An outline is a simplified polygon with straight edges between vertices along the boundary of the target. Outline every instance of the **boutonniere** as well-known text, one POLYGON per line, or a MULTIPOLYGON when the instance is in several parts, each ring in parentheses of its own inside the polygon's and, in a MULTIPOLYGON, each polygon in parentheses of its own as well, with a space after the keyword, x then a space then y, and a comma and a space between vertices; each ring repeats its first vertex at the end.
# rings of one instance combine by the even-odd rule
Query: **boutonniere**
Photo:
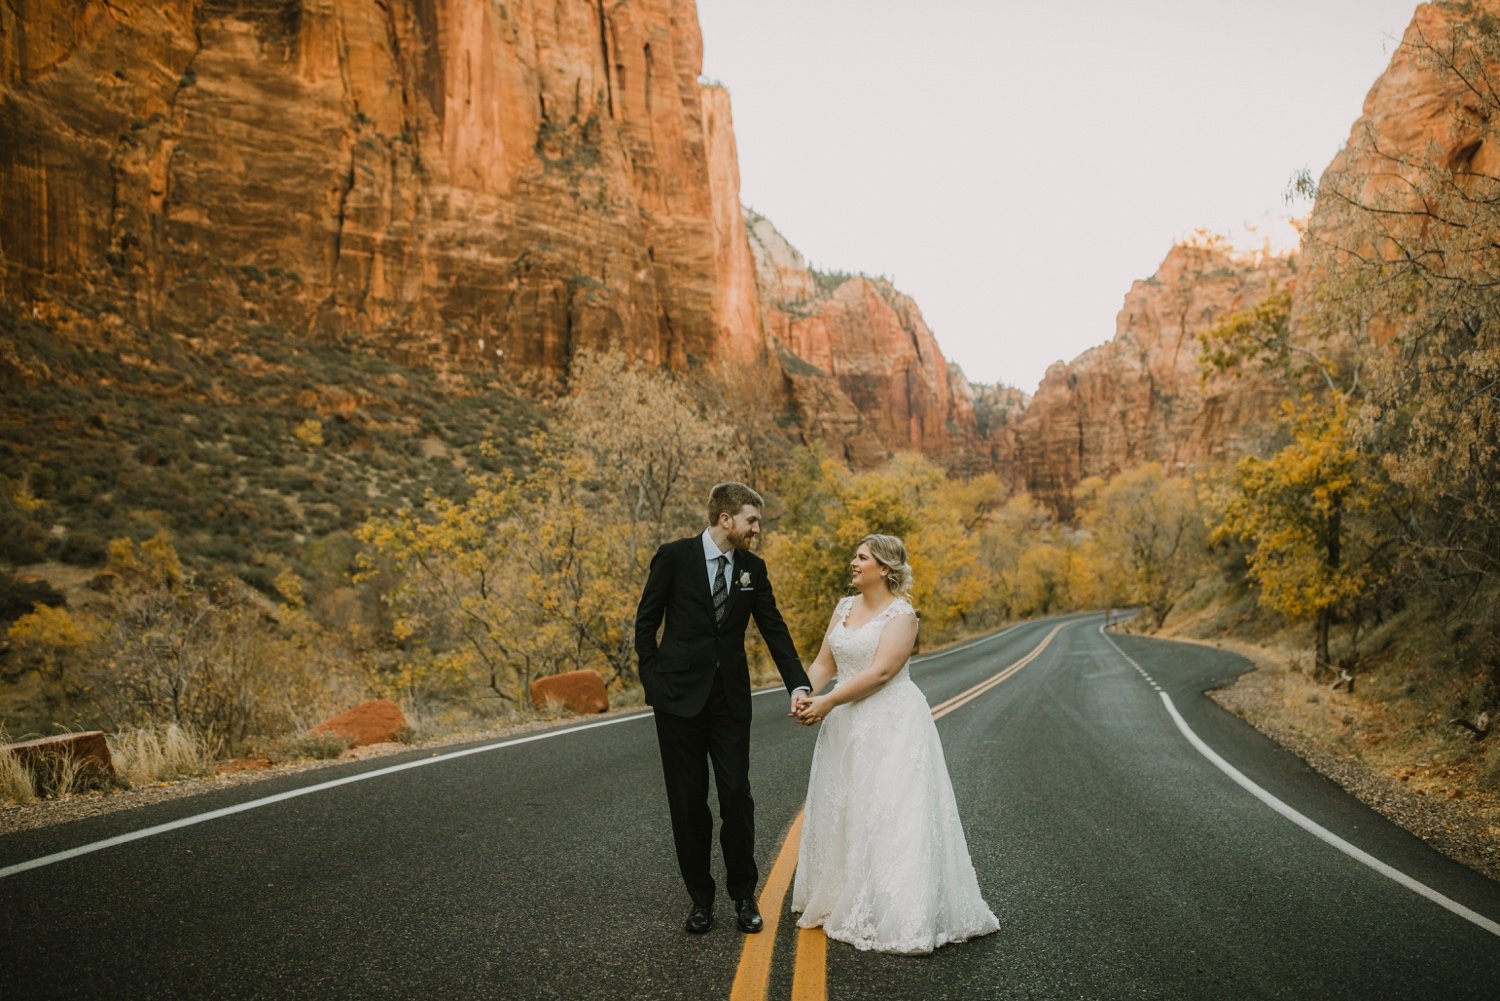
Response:
POLYGON ((747 589, 751 587, 751 575, 749 571, 745 571, 740 574, 738 581, 740 587, 747 589))

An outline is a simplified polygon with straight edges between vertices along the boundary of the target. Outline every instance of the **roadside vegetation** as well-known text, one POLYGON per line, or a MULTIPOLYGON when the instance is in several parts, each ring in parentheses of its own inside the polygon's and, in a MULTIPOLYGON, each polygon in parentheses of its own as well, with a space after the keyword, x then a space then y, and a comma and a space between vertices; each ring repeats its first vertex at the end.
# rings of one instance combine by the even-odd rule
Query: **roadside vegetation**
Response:
POLYGON ((1492 85, 1500 62, 1500 24, 1476 8, 1457 18, 1446 37, 1408 40, 1418 65, 1453 95, 1447 138, 1422 150, 1403 149, 1373 130, 1352 140, 1351 166, 1297 179, 1296 192, 1315 201, 1299 264, 1298 293, 1281 293, 1219 325, 1205 337, 1204 364, 1219 371, 1250 371, 1277 380, 1287 402, 1280 435, 1218 477, 1205 478, 1203 493, 1221 572, 1201 589, 1172 631, 1255 643, 1277 687, 1245 714, 1271 732, 1312 741, 1338 758, 1361 762, 1426 797, 1467 801, 1496 835, 1500 828, 1500 742, 1490 734, 1500 716, 1500 293, 1500 184, 1494 152, 1500 134, 1500 96, 1492 85))
MULTIPOLYGON (((240 403, 218 407, 217 421, 245 420, 244 439, 206 426, 213 366, 190 361, 165 400, 152 395, 115 359, 109 375, 88 384, 86 369, 100 354, 61 351, 50 332, 28 319, 9 378, 24 390, 5 405, 49 407, 37 369, 90 390, 47 422, 12 409, 9 421, 30 426, 31 449, 13 445, 14 473, 3 483, 11 570, 0 576, 5 642, 0 657, 0 715, 16 739, 74 729, 106 729, 126 786, 203 773, 224 758, 282 759, 339 755, 346 746, 312 730, 316 723, 366 697, 395 698, 420 737, 509 725, 556 711, 530 702, 530 681, 562 670, 596 669, 619 706, 640 702, 632 635, 634 606, 652 554, 662 541, 699 529, 708 486, 726 476, 756 481, 769 498, 766 546, 784 612, 808 657, 815 651, 832 604, 845 591, 848 554, 866 531, 900 533, 913 551, 924 644, 936 645, 1022 617, 1103 604, 1147 603, 1163 616, 1196 574, 1185 541, 1202 537, 1190 490, 1150 469, 1090 488, 1084 503, 1099 530, 1063 524, 1025 495, 1009 496, 994 475, 957 478, 921 455, 898 454, 880 468, 854 472, 819 451, 777 438, 768 417, 719 388, 631 364, 614 352, 578 356, 567 394, 530 410, 499 391, 454 378, 478 399, 466 407, 411 388, 421 377, 373 359, 344 359, 363 384, 403 386, 400 398, 372 394, 332 419, 316 409, 347 390, 349 376, 293 405, 268 368, 294 374, 312 363, 263 330, 247 335, 262 376, 233 375, 240 403), (82 477, 66 458, 113 453, 116 468, 82 477), (1171 545, 1146 539, 1155 516, 1177 518, 1171 545), (172 497, 140 488, 157 477, 171 478, 172 497), (208 513, 228 504, 248 521, 213 520, 208 513), (86 552, 63 543, 87 532, 99 538, 86 552), (259 521, 256 505, 274 498, 280 515, 259 521), (152 443, 159 430, 186 425, 196 430, 152 443), (465 415, 453 424, 428 425, 438 413, 465 415), (92 412, 136 415, 89 421, 92 412), (1115 567, 1115 541, 1130 550, 1115 567), (254 487, 257 476, 287 488, 254 487)), ((67 792, 74 783, 17 779, 9 762, 0 791, 12 801, 67 792)), ((754 670, 765 679, 773 672, 758 652, 754 670)))

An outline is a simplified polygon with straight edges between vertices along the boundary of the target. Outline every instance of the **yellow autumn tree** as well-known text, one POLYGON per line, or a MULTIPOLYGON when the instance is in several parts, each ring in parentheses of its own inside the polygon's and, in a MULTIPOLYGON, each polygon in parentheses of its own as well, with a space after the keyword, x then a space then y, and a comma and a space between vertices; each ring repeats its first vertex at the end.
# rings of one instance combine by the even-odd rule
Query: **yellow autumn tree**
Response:
POLYGON ((998 623, 1016 618, 1032 606, 1043 588, 1038 587, 1036 559, 1025 556, 1033 547, 1050 543, 1055 529, 1050 512, 1025 492, 1010 497, 988 512, 978 528, 977 540, 980 556, 989 573, 989 603, 993 620, 998 623))
POLYGON ((810 657, 815 653, 835 601, 848 592, 848 563, 860 538, 869 534, 890 534, 903 538, 913 570, 913 603, 922 616, 923 642, 934 642, 997 620, 996 571, 981 543, 985 523, 1004 497, 996 478, 952 479, 929 459, 914 453, 901 453, 879 468, 855 473, 820 452, 802 452, 780 484, 779 495, 787 510, 768 537, 767 550, 782 607, 800 650, 810 657))
POLYGON ((1096 591, 1093 569, 1085 543, 1078 533, 1066 526, 1054 526, 1045 536, 1034 538, 1020 554, 1017 573, 1015 613, 1018 618, 1053 614, 1075 610, 1092 602, 1096 591))
POLYGON ((579 669, 597 669, 609 684, 634 683, 633 618, 650 555, 662 540, 702 529, 709 487, 739 472, 735 441, 720 414, 703 406, 674 375, 627 362, 619 353, 584 354, 576 360, 572 392, 558 405, 552 433, 533 441, 533 467, 524 474, 476 473, 468 478, 468 497, 428 496, 423 504, 370 519, 360 530, 362 574, 383 579, 399 656, 388 683, 417 698, 450 698, 481 687, 515 706, 528 703, 530 680, 543 675, 579 669))
POLYGON ((1249 545, 1248 570, 1260 587, 1260 602, 1293 620, 1315 623, 1315 673, 1321 676, 1331 671, 1330 630, 1340 616, 1354 610, 1359 599, 1377 582, 1374 560, 1349 552, 1351 516, 1369 509, 1376 495, 1351 429, 1346 398, 1336 394, 1330 406, 1306 400, 1299 406, 1288 404, 1285 413, 1291 441, 1267 458, 1248 456, 1236 464, 1229 489, 1215 499, 1219 512, 1212 534, 1215 539, 1237 537, 1249 545))
POLYGON ((1178 600, 1193 587, 1205 566, 1207 531, 1199 510, 1195 487, 1186 478, 1165 476, 1158 465, 1148 463, 1127 471, 1106 482, 1084 483, 1081 490, 1082 520, 1092 537, 1096 562, 1094 570, 1104 593, 1125 603, 1145 605, 1159 629, 1178 600))
POLYGON ((98 637, 99 625, 91 616, 76 614, 67 608, 36 604, 33 611, 18 618, 8 628, 7 637, 15 649, 17 658, 25 670, 34 670, 47 682, 65 685, 80 652, 90 647, 98 637))
POLYGON ((639 556, 635 564, 644 581, 645 562, 661 543, 704 527, 708 489, 716 482, 744 477, 748 461, 733 425, 721 408, 700 402, 691 387, 672 374, 633 363, 618 351, 582 352, 573 361, 570 393, 558 406, 557 434, 573 458, 586 464, 581 470, 600 508, 626 524, 630 537, 625 551, 639 556))

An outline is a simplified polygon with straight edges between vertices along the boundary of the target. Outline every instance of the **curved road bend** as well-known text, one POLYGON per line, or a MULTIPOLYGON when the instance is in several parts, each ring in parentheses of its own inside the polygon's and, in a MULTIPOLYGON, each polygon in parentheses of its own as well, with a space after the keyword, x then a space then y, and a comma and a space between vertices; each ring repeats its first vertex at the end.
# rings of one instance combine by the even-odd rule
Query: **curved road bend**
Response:
MULTIPOLYGON (((653 730, 647 714, 439 755, 426 751, 298 775, 0 838, 0 998, 579 998, 728 998, 743 943, 722 903, 713 933, 692 938, 680 931, 687 901, 675 873, 653 730), (22 870, 15 867, 114 837, 342 778, 372 776, 22 870)), ((1065 625, 1029 665, 938 721, 980 881, 1003 926, 1000 933, 919 959, 862 953, 834 942, 826 948, 827 998, 1495 998, 1500 981, 1500 935, 1416 893, 1315 837, 1248 793, 1190 744, 1169 714, 1158 685, 1203 742, 1286 806, 1488 922, 1500 921, 1500 886, 1444 858, 1364 807, 1200 695, 1247 666, 1227 653, 1151 640, 1100 635, 1098 615, 1036 621, 916 663, 913 674, 936 706, 1031 653, 1060 622, 1065 625)), ((756 698, 753 769, 765 871, 801 804, 814 731, 784 719, 785 700, 775 692, 756 698)), ((795 929, 781 920, 766 997, 791 996, 795 929)))

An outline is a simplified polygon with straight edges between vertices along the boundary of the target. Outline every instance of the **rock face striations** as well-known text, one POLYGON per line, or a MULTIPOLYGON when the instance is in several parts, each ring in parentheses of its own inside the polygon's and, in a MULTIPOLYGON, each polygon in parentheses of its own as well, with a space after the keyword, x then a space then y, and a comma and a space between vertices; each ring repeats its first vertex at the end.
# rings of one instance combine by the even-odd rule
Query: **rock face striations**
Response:
POLYGON ((501 5, 478 0, 280 2, 13 0, 4 12, 0 233, 8 298, 102 293, 128 305, 140 323, 200 333, 229 318, 275 323, 310 337, 360 337, 410 354, 472 359, 565 373, 572 351, 612 342, 641 357, 679 366, 718 353, 713 206, 699 89, 700 43, 692 0, 640 0, 610 5, 537 0, 501 5))
POLYGON ((1239 256, 1217 241, 1174 245, 1153 277, 1133 283, 1118 317, 1115 338, 1066 363, 1055 362, 1022 412, 1008 419, 1010 439, 997 442, 1001 468, 1009 471, 1017 488, 1029 491, 1067 518, 1072 512, 1072 490, 1084 477, 1113 475, 1144 462, 1160 462, 1175 470, 1241 455, 1266 428, 1276 409, 1271 387, 1250 379, 1216 376, 1205 383, 1200 376, 1200 335, 1233 313, 1259 304, 1276 288, 1290 282, 1293 273, 1290 259, 1269 255, 1239 256))
POLYGON ((850 458, 868 462, 905 446, 943 452, 972 436, 973 420, 914 304, 886 286, 860 279, 820 301, 821 320, 787 313, 779 293, 765 302, 739 202, 737 161, 727 92, 700 84, 701 42, 693 0, 599 2, 452 0, 150 0, 9 0, 0 10, 0 294, 13 303, 90 300, 146 327, 194 337, 228 336, 237 323, 269 323, 305 339, 357 340, 413 363, 491 365, 515 376, 565 379, 577 350, 607 346, 673 369, 761 369, 758 387, 782 413, 793 410, 805 435, 849 442, 850 458))
POLYGON ((893 449, 909 448, 939 455, 959 464, 977 455, 978 436, 969 383, 948 365, 915 302, 882 279, 815 272, 768 220, 750 211, 747 216, 765 326, 780 355, 791 399, 804 424, 829 430, 829 439, 843 443, 844 456, 855 465, 868 465, 883 459, 893 449))

